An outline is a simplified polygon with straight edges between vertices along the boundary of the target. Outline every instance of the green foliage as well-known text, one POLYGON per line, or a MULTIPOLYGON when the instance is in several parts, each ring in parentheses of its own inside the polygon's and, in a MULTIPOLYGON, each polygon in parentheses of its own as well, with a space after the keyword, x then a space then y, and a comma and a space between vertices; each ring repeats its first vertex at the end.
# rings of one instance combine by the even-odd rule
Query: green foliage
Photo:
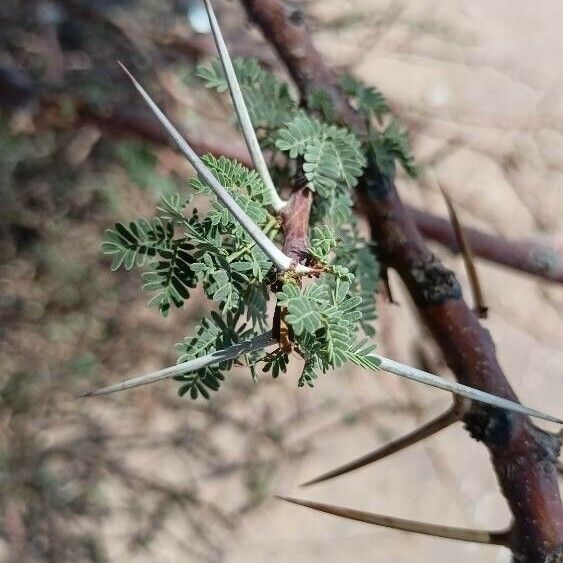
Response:
POLYGON ((417 171, 414 161, 414 157, 410 148, 406 132, 401 128, 397 120, 392 117, 389 106, 381 92, 374 87, 366 85, 349 75, 344 75, 341 81, 341 86, 353 105, 364 117, 368 126, 369 133, 367 143, 365 147, 367 153, 373 160, 383 175, 390 178, 395 175, 395 160, 399 162, 407 174, 413 178, 417 178, 417 171), (375 118, 379 126, 383 126, 384 121, 391 115, 388 126, 381 129, 373 126, 372 120, 375 118))
POLYGON ((106 254, 113 255, 111 270, 115 271, 123 266, 126 270, 130 270, 135 266, 143 266, 147 258, 156 256, 158 252, 170 250, 175 245, 173 227, 171 223, 158 217, 151 220, 140 219, 136 222, 132 222, 127 225, 119 223, 115 224, 115 230, 106 230, 105 239, 102 245, 102 251, 106 254))
POLYGON ((277 378, 281 374, 286 373, 289 360, 289 355, 284 353, 279 349, 268 355, 263 359, 264 363, 263 372, 271 372, 273 378, 277 378))
MULTIPOLYGON (((207 194, 214 203, 205 216, 194 210, 190 216, 185 214, 186 203, 176 194, 162 199, 155 218, 149 221, 142 219, 128 225, 116 224, 115 229, 106 231, 102 251, 113 256, 112 270, 123 266, 128 270, 136 266, 144 267, 149 257, 148 271, 143 274, 144 289, 155 294, 149 303, 157 306, 165 317, 173 306, 180 308, 189 297, 189 289, 201 285, 206 295, 216 302, 223 311, 245 312, 248 317, 261 326, 265 324, 267 300, 259 289, 271 267, 271 263, 230 214, 221 206, 199 178, 194 178, 189 183, 196 192, 207 194)), ((206 156, 204 160, 217 177, 259 226, 275 235, 278 221, 270 215, 266 207, 269 202, 269 195, 256 172, 228 159, 206 156)))
POLYGON ((303 168, 311 189, 318 192, 323 197, 329 197, 336 186, 350 189, 355 187, 365 165, 365 159, 362 152, 360 143, 354 135, 345 129, 325 124, 303 112, 299 112, 278 134, 276 146, 279 150, 287 152, 290 158, 303 157, 304 163, 303 168))
MULTIPOLYGON (((335 125, 331 98, 324 92, 311 92, 307 101, 314 115, 298 109, 284 82, 260 68, 256 61, 237 59, 234 64, 254 127, 261 129, 261 143, 273 152, 272 176, 289 180, 295 173, 303 174, 314 195, 310 224, 310 263, 322 273, 314 279, 302 278, 291 271, 275 275, 272 264, 199 176, 188 181, 191 193, 207 197, 211 204, 194 210, 191 198, 175 193, 163 195, 154 219, 118 224, 106 233, 102 251, 113 256, 112 269, 143 267, 143 288, 153 294, 151 301, 166 316, 173 307, 181 307, 197 285, 216 307, 178 347, 181 352, 179 362, 186 362, 248 340, 267 329, 287 327, 290 346, 305 361, 298 386, 313 386, 317 377, 350 361, 366 369, 377 369, 377 361, 370 355, 373 348, 360 334, 373 335, 378 264, 370 246, 361 236, 352 213, 352 193, 366 166, 365 152, 380 162, 383 173, 393 174, 395 158, 407 169, 415 169, 404 135, 393 122, 382 131, 370 127, 369 138, 362 142, 348 130, 335 125), (281 327, 273 327, 266 311, 272 290, 275 295, 281 327)), ((281 226, 280 219, 270 212, 271 195, 257 173, 232 160, 208 155, 202 158, 214 175, 261 230, 275 241, 281 226)), ((176 377, 182 384, 179 394, 207 398, 219 388, 226 372, 236 363, 246 364, 255 379, 258 366, 275 378, 286 372, 291 355, 280 339, 280 346, 267 354, 262 350, 176 377)), ((342 84, 351 100, 367 120, 383 118, 389 110, 380 92, 349 78, 342 84)), ((207 87, 223 92, 228 89, 221 66, 217 60, 197 70, 207 87)))
POLYGON ((315 90, 307 95, 307 108, 313 112, 318 111, 326 122, 333 122, 335 118, 332 100, 326 90, 315 90))
POLYGON ((310 188, 319 195, 315 200, 315 206, 314 215, 323 217, 337 227, 350 219, 352 201, 349 192, 357 183, 366 164, 360 143, 354 135, 345 129, 324 123, 300 111, 278 134, 275 147, 288 154, 291 159, 301 159, 303 172, 310 188))
POLYGON ((362 300, 359 309, 362 314, 360 321, 361 328, 367 336, 374 336, 375 331, 371 323, 376 319, 376 295, 380 272, 379 265, 372 248, 359 234, 357 225, 354 221, 339 232, 340 238, 338 243, 335 247, 333 265, 347 268, 354 277, 352 281, 352 293, 360 296, 362 300))
POLYGON ((325 373, 331 369, 339 367, 349 360, 367 365, 374 365, 374 359, 367 356, 372 350, 356 342, 356 335, 362 315, 359 308, 362 300, 361 296, 353 294, 353 277, 345 268, 340 267, 331 274, 327 274, 303 289, 290 281, 286 282, 276 296, 278 305, 286 310, 285 321, 293 332, 296 350, 306 361, 298 384, 312 386, 319 373, 325 373))
POLYGON ((330 252, 333 250, 337 243, 334 231, 329 225, 322 225, 313 227, 311 237, 311 245, 308 252, 321 263, 327 263, 330 252))
POLYGON ((369 154, 373 157, 374 161, 383 175, 391 177, 395 174, 395 161, 397 159, 407 174, 413 178, 417 177, 418 172, 414 161, 414 157, 410 149, 406 131, 400 128, 398 122, 394 120, 389 125, 383 132, 373 131, 370 135, 368 143, 369 154))
POLYGON ((362 113, 365 119, 369 121, 373 116, 380 122, 390 111, 389 107, 382 93, 376 88, 372 86, 367 86, 350 75, 344 74, 341 80, 341 86, 344 91, 349 97, 352 103, 360 113, 362 113))

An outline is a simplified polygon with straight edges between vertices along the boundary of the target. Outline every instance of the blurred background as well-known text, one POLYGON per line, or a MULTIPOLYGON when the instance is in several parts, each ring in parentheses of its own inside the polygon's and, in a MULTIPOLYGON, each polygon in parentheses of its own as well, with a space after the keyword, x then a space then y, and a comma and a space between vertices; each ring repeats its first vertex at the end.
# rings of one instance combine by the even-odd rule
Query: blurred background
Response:
MULTIPOLYGON (((449 398, 386 374, 368 375, 347 369, 320 379, 313 390, 297 388, 293 375, 253 384, 246 373, 235 370, 211 402, 177 398, 177 384, 168 382, 105 398, 78 401, 72 394, 175 363, 174 345, 186 336, 206 305, 197 299, 165 320, 147 307, 137 272, 111 274, 99 247, 103 231, 115 222, 152 214, 160 194, 184 189, 191 170, 170 147, 115 63, 125 62, 188 133, 198 150, 246 156, 246 149, 233 124, 231 105, 203 89, 195 74, 195 65, 215 54, 203 10, 197 0, 1 0, 0 17, 0 560, 8 562, 255 562, 366 561, 508 562, 508 551, 415 536, 341 520, 277 501, 272 495, 282 493, 380 513, 459 526, 502 529, 510 519, 484 448, 471 440, 459 425, 370 467, 310 489, 297 489, 300 482, 376 448, 447 409, 449 398)), ((563 6, 560 1, 453 0, 438 3, 431 0, 300 1, 319 49, 334 68, 350 72, 381 89, 409 130, 419 166, 432 171, 449 192, 465 225, 512 237, 544 241, 563 251, 563 6)), ((481 261, 478 265, 491 314, 484 323, 494 336, 500 359, 523 402, 560 414, 563 392, 563 292, 561 286, 481 261)), ((450 376, 440 355, 419 322, 397 277, 390 277, 397 304, 380 299, 376 338, 382 354, 450 376)), ((247 22, 237 1, 215 1, 232 54, 258 57, 267 67, 283 73, 270 48, 247 22)), ((442 195, 424 177, 418 182, 398 178, 403 199, 420 208, 447 217, 442 195)), ((469 296, 461 259, 437 244, 433 248, 457 274, 469 296)))

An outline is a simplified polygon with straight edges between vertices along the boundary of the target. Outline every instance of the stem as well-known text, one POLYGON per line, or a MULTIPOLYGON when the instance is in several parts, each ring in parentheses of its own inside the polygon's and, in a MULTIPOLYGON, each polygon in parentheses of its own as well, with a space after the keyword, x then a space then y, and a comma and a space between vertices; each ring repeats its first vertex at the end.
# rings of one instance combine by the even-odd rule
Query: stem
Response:
POLYGON ((281 199, 275 187, 264 158, 251 121, 231 59, 210 1, 204 0, 204 4, 210 21, 212 31, 234 106, 249 151, 253 162, 261 178, 271 195, 272 202, 272 206, 276 212, 282 210, 287 203, 281 199))
MULTIPOLYGON (((486 260, 529 274, 536 276, 543 280, 563 284, 563 257, 548 240, 544 243, 528 240, 513 240, 487 233, 471 227, 465 226, 464 233, 474 255, 486 260)), ((407 205, 406 210, 415 223, 418 230, 426 238, 435 241, 457 254, 461 250, 450 222, 446 219, 407 205)))
POLYGON ((163 126, 192 165, 213 191, 217 197, 243 227, 249 235, 279 269, 285 271, 291 268, 292 259, 283 253, 261 230, 238 204, 231 195, 218 181, 209 169, 198 156, 134 77, 123 65, 119 63, 145 101, 163 126))
POLYGON ((208 366, 216 364, 236 358, 243 354, 262 349, 276 343, 272 336, 272 332, 268 331, 249 340, 239 344, 234 345, 228 348, 216 351, 201 357, 166 368, 153 373, 129 379, 122 382, 80 395, 82 397, 87 397, 104 395, 129 389, 168 379, 176 376, 193 372, 208 366))

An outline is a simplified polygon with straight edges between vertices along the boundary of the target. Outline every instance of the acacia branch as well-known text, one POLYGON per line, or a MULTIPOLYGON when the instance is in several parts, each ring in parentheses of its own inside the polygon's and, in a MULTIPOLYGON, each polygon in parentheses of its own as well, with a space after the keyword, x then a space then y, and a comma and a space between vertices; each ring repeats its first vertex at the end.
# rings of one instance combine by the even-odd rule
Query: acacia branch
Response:
MULTIPOLYGON (((498 264, 548 280, 563 284, 563 256, 548 243, 543 244, 525 240, 513 240, 483 232, 475 228, 464 226, 464 233, 474 255, 498 264)), ((446 219, 407 205, 405 208, 421 234, 426 238, 437 242, 445 246, 455 253, 460 253, 461 251, 450 222, 446 219)))
MULTIPOLYGON (((497 360, 493 341, 463 300, 459 283, 452 272, 446 269, 427 247, 402 203, 393 182, 383 177, 372 163, 358 188, 360 208, 368 219, 383 262, 397 271, 406 285, 422 318, 434 336, 452 370, 461 383, 512 400, 518 400, 497 360)), ((508 502, 514 518, 508 544, 518 560, 530 563, 545 562, 563 543, 563 506, 559 492, 555 466, 560 440, 536 428, 526 416, 490 408, 474 403, 464 418, 469 432, 488 447, 501 489, 508 502)), ((349 105, 333 74, 326 66, 311 42, 301 11, 289 7, 281 0, 241 0, 252 20, 257 23, 285 63, 304 99, 309 92, 319 90, 326 92, 334 104, 334 111, 339 120, 362 136, 366 132, 363 120, 349 105)))

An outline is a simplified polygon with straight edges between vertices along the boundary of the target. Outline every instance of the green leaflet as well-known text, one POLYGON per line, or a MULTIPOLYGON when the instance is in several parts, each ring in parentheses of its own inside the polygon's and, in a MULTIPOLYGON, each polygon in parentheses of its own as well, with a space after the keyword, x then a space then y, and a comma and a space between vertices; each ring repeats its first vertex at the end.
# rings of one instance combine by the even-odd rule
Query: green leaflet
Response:
POLYGON ((364 116, 368 120, 373 116, 379 121, 391 111, 382 93, 376 88, 372 86, 367 86, 350 75, 344 74, 341 79, 341 87, 350 98, 353 104, 364 116))
POLYGON ((395 161, 397 159, 407 174, 413 178, 417 178, 418 172, 414 161, 414 157, 409 146, 407 134, 405 130, 401 129, 397 121, 393 120, 383 132, 372 132, 368 144, 369 150, 378 168, 384 176, 393 177, 395 170, 395 161))
POLYGON ((193 259, 189 252, 191 248, 185 241, 175 245, 172 249, 160 252, 160 258, 151 263, 151 270, 143 274, 143 290, 156 293, 149 302, 149 306, 157 305, 163 316, 167 316, 172 305, 179 307, 183 306, 184 301, 188 299, 190 294, 189 289, 196 287, 196 276, 191 266, 193 259))
MULTIPOLYGON (((119 223, 106 232, 102 248, 103 252, 113 257, 112 269, 142 267, 147 270, 143 274, 143 289, 153 294, 148 304, 158 306, 163 316, 167 316, 173 307, 181 307, 189 297, 191 289, 201 284, 209 298, 215 300, 223 311, 246 311, 248 316, 263 325, 268 300, 255 298, 246 305, 249 294, 256 296, 256 283, 262 283, 271 266, 262 251, 254 246, 246 233, 227 211, 216 203, 204 217, 194 210, 189 216, 185 209, 187 202, 176 193, 162 197, 155 219, 142 219, 126 224, 119 223)), ((267 209, 270 199, 257 173, 223 157, 205 156, 205 162, 223 184, 230 187, 232 195, 258 225, 263 227, 274 220, 267 209)), ((189 182, 197 193, 209 194, 209 190, 197 177, 189 182)))
POLYGON ((362 300, 360 296, 351 294, 352 285, 341 270, 338 278, 327 275, 303 289, 291 282, 285 283, 277 296, 278 304, 288 309, 284 320, 293 330, 297 349, 305 359, 304 370, 298 384, 312 386, 319 372, 325 373, 331 369, 339 367, 350 360, 358 362, 370 363, 369 358, 365 358, 366 348, 355 345, 355 334, 362 315, 359 309, 362 300))
POLYGON ((174 231, 171 223, 157 217, 150 220, 141 219, 128 224, 116 223, 114 230, 110 229, 106 231, 102 245, 102 252, 113 256, 111 270, 115 271, 122 267, 129 271, 135 266, 144 266, 148 257, 154 257, 160 252, 170 250, 174 243, 174 231))
POLYGON ((312 255, 321 262, 327 262, 330 253, 338 243, 333 229, 330 225, 313 226, 311 237, 311 245, 309 251, 312 255))
POLYGON ((359 142, 353 134, 344 129, 327 125, 300 111, 279 133, 276 142, 276 148, 287 153, 292 160, 302 155, 304 161, 303 169, 312 189, 319 192, 322 197, 330 197, 337 184, 341 184, 343 188, 351 189, 355 186, 364 169, 366 163, 359 142))

